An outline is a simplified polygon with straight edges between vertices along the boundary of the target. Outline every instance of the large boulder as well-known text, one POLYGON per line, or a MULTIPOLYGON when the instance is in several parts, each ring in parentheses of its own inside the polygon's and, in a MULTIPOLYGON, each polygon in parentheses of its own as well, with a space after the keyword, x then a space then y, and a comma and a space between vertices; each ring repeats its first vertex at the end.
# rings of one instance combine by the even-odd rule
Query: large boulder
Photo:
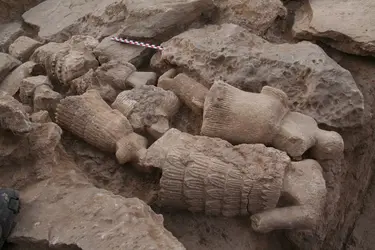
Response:
POLYGON ((335 127, 347 127, 361 124, 364 108, 363 95, 359 90, 350 72, 341 67, 333 60, 318 46, 309 42, 302 42, 295 44, 273 44, 247 31, 243 28, 233 24, 225 24, 221 25, 212 25, 199 29, 192 29, 176 36, 161 45, 166 48, 160 54, 156 54, 152 59, 152 66, 158 70, 163 70, 170 64, 174 65, 181 71, 185 72, 207 87, 211 87, 214 81, 220 79, 231 85, 246 91, 259 92, 263 85, 268 85, 282 90, 289 96, 289 104, 293 111, 297 111, 310 116, 322 123, 335 127))
POLYGON ((90 184, 73 170, 69 170, 66 175, 57 177, 52 180, 43 181, 21 193, 22 211, 17 219, 17 224, 8 240, 17 245, 18 249, 43 249, 47 246, 51 249, 113 250, 122 249, 160 249, 181 250, 186 248, 163 226, 163 216, 155 214, 147 204, 137 198, 125 198, 102 189, 97 188, 90 184))
POLYGON ((259 35, 263 34, 275 21, 279 17, 285 17, 287 13, 286 9, 283 4, 280 0, 254 0, 250 1, 230 0, 214 0, 215 5, 219 8, 218 18, 220 23, 232 23, 237 24, 241 26, 250 30, 250 31, 259 35))
POLYGON ((99 39, 117 33, 132 37, 153 38, 156 36, 161 35, 160 39, 165 40, 169 38, 165 36, 174 32, 184 31, 190 24, 199 21, 201 14, 205 14, 214 8, 212 0, 137 0, 67 0, 63 1, 57 0, 46 0, 23 14, 23 18, 26 23, 38 28, 38 36, 48 41, 61 42, 76 34, 89 35, 99 39))
POLYGON ((212 0, 128 0, 126 6, 129 13, 122 29, 119 31, 122 36, 142 38, 147 39, 154 38, 158 40, 164 41, 177 34, 185 30, 194 23, 204 22, 205 16, 210 14, 215 7, 212 0))
POLYGON ((34 26, 38 27, 39 33, 38 32, 39 37, 48 41, 63 42, 75 34, 85 34, 100 38, 115 33, 123 22, 126 16, 126 12, 125 0, 109 0, 105 1, 99 0, 67 0, 63 1, 59 0, 47 0, 26 12, 22 16, 25 22, 34 26))
POLYGON ((294 33, 297 38, 304 39, 319 39, 331 46, 344 52, 360 55, 370 55, 375 56, 375 1, 371 0, 364 0, 360 1, 354 0, 307 0, 303 6, 297 11, 293 28, 294 33))

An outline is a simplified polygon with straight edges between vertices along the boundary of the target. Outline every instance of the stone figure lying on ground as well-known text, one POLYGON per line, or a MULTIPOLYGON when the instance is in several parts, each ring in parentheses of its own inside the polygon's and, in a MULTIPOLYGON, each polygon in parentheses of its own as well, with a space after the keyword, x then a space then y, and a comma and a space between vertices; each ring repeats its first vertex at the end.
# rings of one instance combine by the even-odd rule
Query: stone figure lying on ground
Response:
POLYGON ((319 163, 313 160, 305 160, 298 162, 292 162, 285 152, 260 144, 243 144, 235 146, 219 138, 212 138, 204 136, 194 136, 175 129, 171 129, 148 148, 140 163, 146 168, 158 168, 162 170, 162 176, 160 182, 160 189, 156 198, 156 203, 161 206, 177 209, 186 209, 193 212, 203 212, 209 215, 238 216, 246 216, 251 215, 252 226, 255 231, 262 232, 269 232, 276 229, 296 229, 313 230, 317 225, 322 217, 322 209, 325 204, 327 190, 319 163), (280 199, 285 203, 284 207, 276 208, 280 199))
POLYGON ((314 159, 332 159, 343 153, 344 147, 344 143, 342 137, 336 132, 319 129, 317 123, 312 117, 296 112, 291 112, 288 106, 288 97, 284 92, 276 88, 265 86, 262 89, 261 93, 246 92, 230 85, 222 81, 216 81, 209 90, 184 74, 180 74, 175 77, 176 71, 173 68, 161 76, 157 86, 174 91, 186 105, 196 112, 203 112, 203 121, 201 129, 201 135, 221 138, 235 144, 248 143, 260 143, 272 146, 288 153, 291 157, 300 158, 309 148, 314 159))
POLYGON ((133 132, 132 126, 126 117, 122 115, 120 111, 111 108, 101 97, 98 91, 94 90, 89 90, 82 95, 67 97, 61 100, 57 107, 56 114, 56 122, 63 128, 71 132, 84 140, 88 143, 104 151, 114 153, 119 163, 123 164, 131 161, 136 163, 139 157, 146 148, 148 142, 146 138, 133 132))

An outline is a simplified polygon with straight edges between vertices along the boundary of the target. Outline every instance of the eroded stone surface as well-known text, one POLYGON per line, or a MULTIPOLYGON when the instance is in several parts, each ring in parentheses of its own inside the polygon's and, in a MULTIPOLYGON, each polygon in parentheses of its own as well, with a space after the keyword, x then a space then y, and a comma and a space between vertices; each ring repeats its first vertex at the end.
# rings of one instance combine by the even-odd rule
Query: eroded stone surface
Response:
POLYGON ((0 82, 2 82, 13 69, 17 67, 21 64, 21 62, 15 58, 5 53, 1 53, 0 51, 0 82))
POLYGON ((43 66, 34 62, 30 61, 29 61, 22 64, 15 69, 6 77, 2 83, 0 83, 0 90, 8 93, 13 96, 17 93, 21 85, 22 80, 28 77, 33 76, 45 74, 45 70, 43 66))
POLYGON ((360 55, 370 55, 375 56, 375 25, 375 2, 372 0, 364 0, 360 1, 352 0, 334 0, 330 1, 320 0, 307 0, 303 6, 297 11, 295 21, 293 28, 296 37, 302 39, 312 39, 317 38, 335 48, 345 52, 360 55))
POLYGON ((122 36, 126 37, 149 38, 153 38, 164 41, 173 35, 184 30, 195 22, 199 22, 200 17, 210 13, 214 7, 212 0, 128 0, 126 6, 128 11, 128 15, 124 25, 119 32, 122 36))
POLYGON ((283 4, 280 0, 253 0, 249 1, 233 0, 214 0, 215 5, 219 6, 219 22, 224 23, 232 23, 237 24, 243 27, 248 29, 252 32, 259 35, 263 34, 274 22, 278 17, 286 17, 286 9, 283 4))
POLYGON ((160 56, 153 60, 153 68, 165 68, 164 60, 174 65, 180 70, 185 72, 207 87, 211 86, 215 80, 221 79, 234 86, 247 91, 254 91, 259 92, 262 86, 267 85, 282 89, 289 96, 289 104, 293 110, 309 115, 321 123, 336 127, 346 127, 361 124, 364 106, 362 93, 358 89, 350 72, 342 68, 334 61, 318 46, 309 42, 302 42, 295 44, 272 44, 234 24, 226 24, 222 25, 211 25, 201 29, 192 29, 177 36, 162 44, 165 48, 160 56))
POLYGON ((126 8, 124 0, 111 0, 107 1, 95 0, 71 0, 67 1, 53 0, 47 0, 26 12, 22 16, 25 22, 39 28, 38 36, 49 41, 62 42, 68 39, 73 35, 80 34, 91 35, 97 38, 99 38, 110 35, 116 32, 122 23, 126 15, 126 8))
POLYGON ((119 43, 111 40, 111 37, 105 37, 100 43, 94 50, 94 53, 98 60, 101 64, 105 63, 111 60, 115 60, 123 62, 127 62, 131 63, 137 67, 141 65, 144 59, 149 55, 149 51, 144 47, 138 46, 119 43))
POLYGON ((0 3, 0 23, 6 22, 18 19, 20 19, 21 15, 26 11, 44 0, 2 0, 0 3))
POLYGON ((23 62, 27 61, 36 48, 40 47, 43 44, 35 40, 25 36, 19 36, 9 47, 9 54, 21 61, 23 62))
POLYGON ((177 96, 172 91, 168 91, 154 86, 142 86, 128 91, 124 91, 119 94, 114 102, 111 106, 119 111, 128 118, 133 128, 137 132, 149 132, 154 138, 158 138, 166 132, 170 127, 169 120, 178 110, 180 106, 180 102, 177 96))
POLYGON ((12 23, 0 24, 0 52, 7 52, 8 50, 9 45, 20 36, 24 34, 25 32, 22 28, 22 24, 19 22, 10 22, 12 23))
POLYGON ((105 190, 96 188, 89 184, 86 179, 79 176, 73 169, 64 176, 44 181, 32 187, 21 193, 22 211, 17 219, 18 223, 10 237, 9 241, 17 245, 30 249, 40 249, 47 244, 51 248, 64 246, 73 249, 91 250, 96 249, 110 250, 125 249, 185 249, 181 243, 169 232, 163 226, 163 217, 154 213, 149 206, 137 198, 124 198, 105 190))

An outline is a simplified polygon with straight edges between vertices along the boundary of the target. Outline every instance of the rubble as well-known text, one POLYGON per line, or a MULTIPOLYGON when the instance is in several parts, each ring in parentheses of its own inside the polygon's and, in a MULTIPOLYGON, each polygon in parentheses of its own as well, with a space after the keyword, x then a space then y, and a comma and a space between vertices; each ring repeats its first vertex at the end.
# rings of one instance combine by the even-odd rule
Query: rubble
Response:
POLYGON ((312 117, 318 122, 334 127, 350 127, 362 124, 364 108, 363 95, 359 90, 350 72, 341 67, 326 54, 319 46, 305 41, 295 44, 272 44, 234 24, 224 24, 222 25, 209 25, 200 29, 192 29, 178 35, 161 45, 165 48, 159 57, 152 60, 154 69, 165 68, 165 61, 176 66, 179 71, 185 73, 207 87, 211 86, 215 80, 223 80, 229 84, 244 90, 254 92, 259 92, 262 86, 266 85, 282 89, 289 96, 289 104, 293 110, 312 117))
POLYGON ((9 54, 21 61, 24 62, 28 60, 34 51, 36 49, 42 45, 43 44, 39 42, 26 36, 19 36, 9 47, 9 54))
POLYGON ((5 53, 1 53, 0 51, 0 84, 12 70, 17 67, 21 64, 21 62, 13 57, 5 53))
POLYGON ((204 17, 207 16, 209 17, 213 11, 215 7, 212 0, 133 0, 127 1, 126 7, 128 14, 124 24, 118 32, 120 37, 134 37, 142 39, 153 39, 163 41, 187 29, 195 23, 205 23, 204 17))
POLYGON ((22 25, 20 22, 8 22, 10 23, 6 23, 0 24, 0 52, 8 52, 8 48, 10 44, 20 36, 25 34, 26 32, 23 30, 22 25))
POLYGON ((144 47, 118 43, 111 40, 111 37, 107 37, 102 40, 94 50, 94 53, 101 65, 102 64, 106 63, 112 60, 126 63, 127 61, 137 67, 141 65, 150 54, 148 49, 144 47))
POLYGON ((15 69, 4 79, 2 83, 0 83, 0 90, 8 93, 13 96, 18 92, 21 85, 22 80, 28 77, 33 76, 42 75, 46 73, 44 67, 41 65, 31 61, 29 61, 22 64, 15 69))
POLYGON ((293 32, 296 38, 311 40, 315 39, 320 40, 333 47, 344 52, 358 55, 369 56, 375 56, 375 27, 372 25, 375 21, 375 17, 373 14, 375 10, 375 2, 371 0, 363 0, 358 6, 358 1, 352 0, 342 1, 344 0, 335 0, 327 2, 323 0, 307 0, 301 8, 296 12, 295 21, 293 27, 293 32))
POLYGON ((254 0, 250 1, 228 0, 214 0, 215 5, 219 7, 218 23, 233 23, 245 28, 255 34, 260 35, 264 34, 267 30, 274 23, 277 18, 285 18, 287 13, 286 9, 283 4, 280 0, 254 0))
POLYGON ((116 32, 120 27, 122 25, 127 13, 127 8, 124 0, 111 0, 107 1, 95 0, 86 1, 82 0, 73 0, 65 1, 63 5, 59 0, 47 0, 25 12, 22 16, 23 20, 28 24, 37 27, 39 31, 38 36, 46 41, 61 42, 68 40, 71 36, 80 34, 83 35, 89 35, 99 39, 112 34, 116 32))
POLYGON ((180 106, 180 102, 177 96, 173 92, 164 90, 154 86, 143 86, 130 90, 121 92, 111 106, 111 107, 120 111, 123 115, 127 117, 135 132, 140 133, 145 133, 146 131, 152 135, 156 139, 162 136, 167 131, 170 129, 170 120, 172 116, 176 114, 180 106))
POLYGON ((10 239, 10 249, 219 249, 326 249, 339 250, 345 245, 353 248, 360 246, 358 232, 370 229, 369 223, 356 222, 371 180, 374 137, 374 85, 372 81, 374 64, 371 58, 344 54, 334 49, 357 55, 375 56, 371 11, 375 6, 370 0, 364 0, 360 6, 355 0, 336 0, 326 3, 322 0, 291 1, 287 0, 244 1, 214 0, 63 0, 0 1, 0 89, 0 184, 21 191, 21 213, 10 239), (158 51, 143 47, 113 42, 111 36, 162 45, 158 51), (164 226, 163 216, 154 213, 161 212, 167 220, 164 226))

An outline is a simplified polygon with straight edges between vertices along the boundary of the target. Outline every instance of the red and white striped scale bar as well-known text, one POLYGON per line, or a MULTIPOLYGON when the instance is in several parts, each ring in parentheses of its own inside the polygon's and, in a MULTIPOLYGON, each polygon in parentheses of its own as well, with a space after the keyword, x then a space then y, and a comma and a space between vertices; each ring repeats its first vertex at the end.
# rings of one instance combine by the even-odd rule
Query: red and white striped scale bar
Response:
POLYGON ((116 37, 112 37, 111 40, 123 43, 135 45, 140 46, 146 47, 159 50, 163 50, 164 48, 160 46, 150 44, 141 42, 134 41, 132 40, 124 39, 116 37))

